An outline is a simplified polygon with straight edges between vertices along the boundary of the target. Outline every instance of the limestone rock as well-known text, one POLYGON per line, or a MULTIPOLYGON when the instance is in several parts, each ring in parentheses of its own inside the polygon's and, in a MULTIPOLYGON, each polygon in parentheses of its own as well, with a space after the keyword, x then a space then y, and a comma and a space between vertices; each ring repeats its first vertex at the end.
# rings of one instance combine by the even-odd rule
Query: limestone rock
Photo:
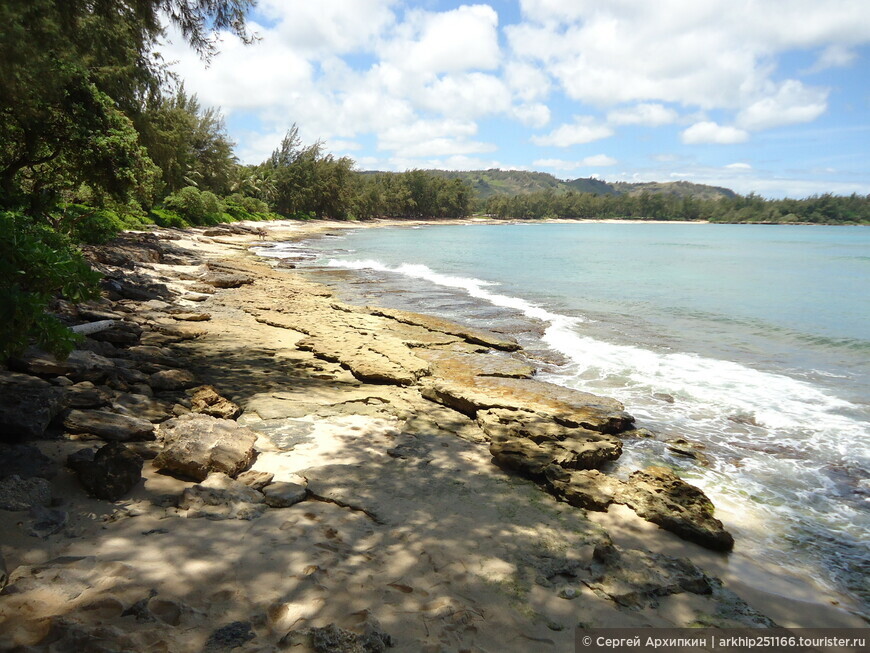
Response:
POLYGON ((47 480, 38 477, 22 478, 17 475, 12 475, 0 480, 0 509, 14 511, 28 510, 35 506, 48 506, 51 501, 51 484, 47 480))
POLYGON ((179 340, 192 340, 208 333, 208 329, 192 324, 180 324, 175 323, 171 324, 159 324, 155 325, 155 329, 159 332, 163 334, 179 340))
POLYGON ((54 387, 46 381, 29 375, 10 372, 0 371, 0 441, 17 441, 42 437, 51 420, 63 409, 63 390, 54 387))
POLYGON ((115 501, 126 495, 139 483, 144 462, 140 456, 119 442, 112 442, 95 451, 91 460, 87 460, 87 456, 71 457, 68 461, 69 466, 74 470, 80 483, 90 495, 100 499, 115 501))
POLYGON ((254 489, 260 491, 272 482, 274 477, 274 473, 253 470, 249 470, 239 474, 236 478, 237 480, 254 489))
POLYGON ((609 477, 597 470, 568 471, 554 465, 545 470, 548 490, 555 496, 573 506, 589 510, 606 511, 609 505, 614 502, 615 497, 622 484, 619 480, 609 477))
POLYGON ((498 408, 530 411, 549 418, 568 427, 579 427, 603 433, 618 433, 629 428, 635 419, 624 411, 624 406, 616 400, 570 389, 531 379, 478 376, 462 376, 459 370, 454 378, 434 378, 423 385, 422 394, 427 398, 469 415, 475 416, 477 411, 498 408))
POLYGON ((420 326, 429 330, 457 336, 468 342, 506 351, 515 351, 521 348, 512 337, 478 329, 470 328, 439 318, 401 310, 378 308, 370 309, 372 315, 385 317, 402 323, 420 326))
POLYGON ((528 477, 541 479, 547 466, 554 464, 566 469, 594 469, 609 461, 617 459, 621 455, 622 447, 621 441, 615 437, 586 429, 567 427, 528 411, 494 409, 479 412, 478 422, 491 440, 490 451, 498 465, 521 472, 528 477))
POLYGON ((176 369, 159 371, 151 375, 148 380, 149 385, 156 391, 179 390, 193 386, 196 382, 195 376, 190 372, 186 370, 176 369))
POLYGON ((154 426, 148 421, 134 417, 123 415, 102 410, 77 410, 70 411, 64 421, 64 427, 74 433, 88 433, 109 441, 154 440, 154 426))
POLYGON ((155 423, 164 421, 172 416, 172 409, 170 404, 153 398, 146 395, 132 393, 130 394, 124 394, 118 397, 113 401, 111 406, 113 410, 120 414, 132 416, 155 423))
POLYGON ((200 413, 224 419, 235 419, 243 412, 240 406, 220 395, 214 387, 206 385, 194 389, 191 400, 191 410, 196 413, 200 413))
POLYGON ((315 627, 291 631, 278 643, 283 646, 304 646, 315 653, 384 653, 387 648, 395 645, 393 638, 389 635, 383 632, 375 625, 367 623, 362 634, 340 628, 334 624, 330 624, 324 627, 315 627))
POLYGON ((165 421, 158 430, 165 448, 154 460, 154 467, 168 472, 201 481, 206 479, 210 472, 222 472, 233 477, 250 466, 255 458, 254 444, 257 438, 256 433, 230 420, 225 420, 199 414, 192 413, 165 421))
POLYGON ((180 312, 174 312, 170 314, 172 318, 179 321, 187 321, 192 322, 209 321, 212 316, 208 313, 180 312))
POLYGON ((201 483, 185 489, 178 503, 180 509, 188 510, 188 517, 203 517, 216 520, 232 518, 249 520, 260 516, 265 509, 263 494, 221 472, 213 472, 201 483))
POLYGON ((705 447, 701 443, 689 441, 683 438, 675 438, 667 441, 667 449, 673 453, 686 457, 695 459, 700 464, 705 466, 709 465, 709 459, 701 450, 705 447))
POLYGON ((715 508, 702 490, 680 479, 667 468, 653 466, 633 473, 617 495, 616 501, 629 506, 641 517, 688 540, 714 550, 730 551, 734 544, 733 537, 724 528, 721 522, 713 516, 715 508))
POLYGON ((306 498, 307 491, 304 485, 288 482, 276 482, 268 485, 262 490, 267 505, 274 508, 279 508, 288 507, 300 502, 306 498))
POLYGON ((229 288, 236 288, 244 285, 253 283, 253 278, 247 275, 235 273, 214 272, 210 272, 200 278, 200 283, 211 287, 224 289, 229 288))

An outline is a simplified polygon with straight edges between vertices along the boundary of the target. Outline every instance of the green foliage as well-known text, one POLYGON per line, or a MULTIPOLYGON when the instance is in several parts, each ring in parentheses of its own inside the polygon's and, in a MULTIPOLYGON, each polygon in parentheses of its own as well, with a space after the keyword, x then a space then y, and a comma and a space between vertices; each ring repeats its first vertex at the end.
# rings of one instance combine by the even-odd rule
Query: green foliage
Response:
POLYGON ((448 178, 435 171, 412 170, 404 173, 381 173, 359 175, 357 182, 357 187, 353 202, 354 215, 362 220, 379 217, 424 219, 429 218, 460 218, 470 215, 474 192, 468 183, 458 178, 448 178))
POLYGON ((494 217, 523 219, 560 218, 619 218, 669 220, 705 220, 724 223, 813 224, 870 224, 870 196, 835 196, 828 194, 799 200, 791 199, 766 200, 755 194, 724 196, 712 199, 649 192, 645 190, 635 195, 599 195, 569 192, 564 194, 548 191, 512 196, 492 196, 486 203, 486 212, 494 217))
POLYGON ((92 269, 67 238, 47 226, 33 223, 28 217, 12 212, 0 212, 0 304, 4 312, 0 325, 0 360, 4 360, 33 343, 58 355, 66 355, 75 343, 75 335, 45 311, 49 303, 57 296, 76 303, 99 296, 98 282, 100 275, 92 269))
POLYGON ((163 208, 153 208, 149 213, 148 217, 156 224, 161 227, 183 229, 192 226, 177 213, 173 211, 163 208))
POLYGON ((187 186, 165 198, 164 203, 165 207, 175 212, 191 225, 211 225, 227 221, 224 217, 224 206, 220 199, 213 193, 209 191, 201 191, 193 186, 187 186))

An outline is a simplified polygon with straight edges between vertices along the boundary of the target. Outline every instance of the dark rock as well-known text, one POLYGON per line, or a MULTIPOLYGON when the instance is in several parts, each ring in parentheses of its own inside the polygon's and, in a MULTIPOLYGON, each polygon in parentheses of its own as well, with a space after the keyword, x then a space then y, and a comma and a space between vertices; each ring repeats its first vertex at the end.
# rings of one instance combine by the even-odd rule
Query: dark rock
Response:
POLYGON ((713 516, 715 508, 702 490, 681 480, 667 468, 654 466, 633 473, 618 493, 616 501, 629 506, 641 517, 688 540, 717 551, 730 551, 734 544, 733 537, 724 528, 721 522, 713 516))
POLYGON ((176 369, 171 369, 154 373, 150 376, 148 381, 150 386, 156 391, 179 390, 191 387, 196 384, 196 378, 192 373, 186 370, 176 369))
POLYGON ((8 581, 8 573, 5 560, 0 552, 0 590, 2 590, 6 585, 8 581))
POLYGON ((40 477, 46 479, 53 479, 57 471, 55 463, 37 448, 29 445, 18 444, 16 445, 0 445, 0 478, 16 475, 22 478, 40 477))
POLYGON ((702 465, 707 466, 710 462, 707 456, 701 451, 704 447, 703 444, 689 441, 683 438, 676 438, 666 441, 667 449, 673 453, 683 456, 695 459, 702 465))
POLYGON ((112 328, 94 333, 88 336, 94 340, 111 343, 124 346, 134 345, 138 343, 142 334, 142 328, 134 322, 128 321, 116 321, 112 328))
POLYGON ((40 477, 22 478, 15 474, 0 480, 0 509, 14 511, 24 511, 36 506, 48 506, 51 501, 51 483, 40 477))
POLYGON ((35 349, 30 349, 12 360, 13 368, 31 374, 42 376, 51 376, 62 375, 67 376, 75 381, 91 381, 98 382, 104 379, 114 369, 114 364, 107 358, 93 352, 84 350, 73 350, 66 359, 59 359, 52 355, 35 349))
POLYGON ((170 298, 172 295, 171 291, 163 284, 152 283, 148 281, 138 282, 125 279, 113 279, 106 277, 101 282, 101 286, 107 293, 110 299, 114 300, 123 299, 130 299, 136 301, 148 301, 154 299, 159 299, 170 298))
POLYGON ((60 510, 47 508, 40 506, 36 506, 30 509, 29 516, 33 521, 29 530, 29 534, 34 537, 45 538, 51 535, 59 533, 66 525, 68 521, 68 513, 60 510))
POLYGON ((72 433, 88 433, 105 440, 112 441, 149 440, 154 439, 154 426, 148 421, 134 417, 123 415, 102 410, 71 410, 64 421, 64 427, 72 433))
POLYGON ((214 631, 209 637, 205 646, 205 651, 221 651, 228 650, 239 647, 256 637, 250 622, 236 621, 226 625, 214 631))
POLYGON ((672 404, 675 403, 675 399, 672 395, 665 393, 653 393, 653 397, 661 401, 672 404))
POLYGON ((220 395, 213 386, 200 386, 194 390, 191 399, 191 410, 194 412, 224 419, 235 419, 243 412, 240 406, 220 395))
POLYGON ((73 385, 66 387, 64 391, 65 402, 68 407, 73 408, 98 408, 107 404, 109 400, 108 394, 95 386, 91 381, 84 381, 73 385))
POLYGON ((144 462, 140 456, 119 442, 112 442, 96 450, 91 461, 87 459, 87 453, 68 457, 68 464, 75 472, 80 483, 90 495, 100 499, 115 501, 126 495, 139 483, 144 462))
POLYGON ((391 636, 380 631, 378 627, 368 624, 362 634, 340 628, 333 623, 326 626, 290 631, 278 644, 288 646, 306 645, 316 653, 383 653, 388 647, 392 647, 396 644, 391 636))
POLYGON ((200 481, 204 480, 210 472, 223 472, 233 478, 251 465, 255 457, 254 444, 257 438, 257 434, 233 421, 192 413, 165 421, 160 425, 159 434, 164 443, 164 450, 154 459, 154 466, 158 469, 200 481))
POLYGON ((39 438, 44 434, 51 421, 63 408, 64 391, 39 378, 19 373, 0 371, 0 441, 16 441, 39 438))

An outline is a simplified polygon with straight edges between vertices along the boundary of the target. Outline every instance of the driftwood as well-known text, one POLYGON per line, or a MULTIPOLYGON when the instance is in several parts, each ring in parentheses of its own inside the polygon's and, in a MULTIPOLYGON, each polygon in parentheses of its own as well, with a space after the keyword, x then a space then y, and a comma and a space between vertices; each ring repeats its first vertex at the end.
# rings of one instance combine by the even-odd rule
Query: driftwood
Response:
POLYGON ((87 335, 110 329, 115 326, 115 320, 102 320, 78 325, 70 327, 73 332, 82 335, 87 335))

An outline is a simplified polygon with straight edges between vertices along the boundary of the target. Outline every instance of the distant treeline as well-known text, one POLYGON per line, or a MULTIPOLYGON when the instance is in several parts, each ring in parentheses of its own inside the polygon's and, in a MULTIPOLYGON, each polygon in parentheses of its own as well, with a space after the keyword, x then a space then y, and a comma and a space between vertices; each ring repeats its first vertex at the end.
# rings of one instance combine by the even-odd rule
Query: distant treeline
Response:
POLYGON ((671 220, 703 220, 726 223, 792 224, 799 223, 822 224, 870 224, 870 195, 837 196, 829 194, 817 195, 804 199, 766 199, 754 194, 706 199, 645 192, 638 195, 600 195, 588 193, 543 191, 534 193, 491 197, 486 201, 486 214, 503 219, 584 218, 671 220))

